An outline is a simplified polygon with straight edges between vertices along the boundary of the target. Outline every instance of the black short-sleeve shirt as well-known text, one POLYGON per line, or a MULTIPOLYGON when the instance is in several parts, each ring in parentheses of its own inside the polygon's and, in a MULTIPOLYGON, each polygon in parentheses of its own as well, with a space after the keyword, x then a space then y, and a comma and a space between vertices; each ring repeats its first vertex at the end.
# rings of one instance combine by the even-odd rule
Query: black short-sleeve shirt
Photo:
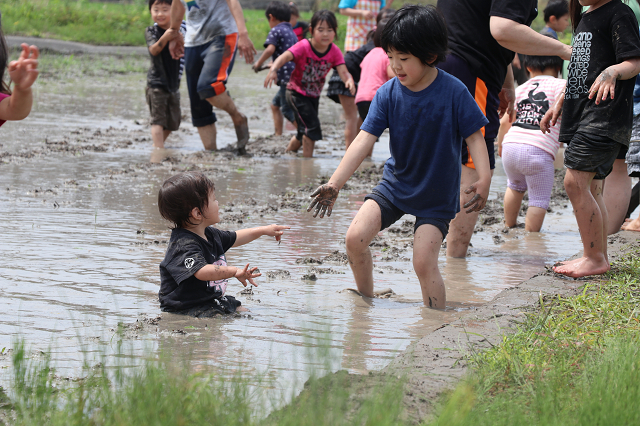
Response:
POLYGON ((629 58, 640 57, 640 38, 637 21, 631 9, 619 0, 613 0, 593 11, 583 14, 574 36, 572 54, 569 65, 559 140, 563 142, 570 142, 574 134, 579 130, 603 136, 625 145, 629 145, 633 115, 633 94, 635 79, 621 80, 616 81, 614 100, 609 98, 596 106, 595 99, 588 99, 588 93, 591 86, 602 71, 629 58))
POLYGON ((446 20, 449 33, 448 38, 450 51, 467 62, 471 70, 489 86, 495 88, 502 87, 506 74, 507 67, 513 59, 514 53, 500 45, 492 36, 490 30, 490 20, 492 16, 504 18, 529 26, 537 15, 537 0, 438 0, 437 7, 443 14, 446 20))
POLYGON ((223 295, 220 289, 220 281, 210 282, 199 280, 193 275, 203 267, 209 264, 218 264, 222 266, 226 266, 225 252, 232 247, 236 240, 236 233, 232 231, 223 231, 209 226, 205 231, 206 240, 192 232, 182 228, 173 229, 164 260, 160 264, 160 273, 161 281, 159 295, 162 310, 181 310, 204 305, 223 295))
MULTIPOLYGON (((147 74, 147 86, 154 88, 161 88, 173 93, 179 90, 180 80, 184 66, 184 58, 177 60, 172 59, 168 45, 156 56, 150 54, 151 64, 147 74)), ((166 31, 155 24, 146 28, 145 35, 146 43, 149 48, 153 45, 163 36, 166 31)), ((183 20, 180 31, 184 37, 186 31, 186 24, 183 20)))

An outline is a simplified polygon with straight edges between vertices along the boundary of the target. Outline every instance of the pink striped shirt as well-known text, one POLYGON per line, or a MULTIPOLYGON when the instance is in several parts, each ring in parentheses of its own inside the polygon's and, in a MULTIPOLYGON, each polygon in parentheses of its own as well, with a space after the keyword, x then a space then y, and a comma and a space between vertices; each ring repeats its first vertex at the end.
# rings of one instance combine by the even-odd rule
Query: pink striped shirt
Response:
POLYGON ((516 88, 516 108, 517 112, 516 119, 503 139, 503 144, 512 143, 518 143, 536 146, 552 155, 554 159, 561 144, 558 140, 560 127, 560 120, 551 129, 550 133, 543 134, 540 129, 540 122, 545 114, 553 105, 558 96, 561 96, 566 82, 565 80, 549 76, 537 76, 516 88))

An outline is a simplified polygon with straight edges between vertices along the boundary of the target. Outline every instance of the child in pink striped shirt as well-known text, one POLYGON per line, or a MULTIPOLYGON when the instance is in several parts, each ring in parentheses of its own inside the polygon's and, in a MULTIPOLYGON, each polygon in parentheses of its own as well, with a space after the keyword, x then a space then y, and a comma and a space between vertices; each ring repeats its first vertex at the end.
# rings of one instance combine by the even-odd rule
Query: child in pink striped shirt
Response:
POLYGON ((511 125, 507 115, 503 118, 498 139, 498 149, 508 180, 504 200, 505 226, 515 227, 525 192, 528 191, 529 201, 525 222, 525 230, 532 232, 540 232, 549 203, 554 181, 554 160, 560 146, 559 138, 559 126, 552 128, 550 133, 544 134, 540 131, 540 121, 559 96, 563 96, 566 81, 558 78, 563 63, 561 58, 550 56, 525 56, 524 63, 532 78, 516 89, 516 119, 511 125))

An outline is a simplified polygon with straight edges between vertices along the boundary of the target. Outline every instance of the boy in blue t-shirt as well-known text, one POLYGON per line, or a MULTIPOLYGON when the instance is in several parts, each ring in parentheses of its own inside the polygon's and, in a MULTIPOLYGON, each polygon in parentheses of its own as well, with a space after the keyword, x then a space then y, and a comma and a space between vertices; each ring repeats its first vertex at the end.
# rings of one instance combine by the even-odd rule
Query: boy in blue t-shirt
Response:
MULTIPOLYGON (((265 13, 271 29, 264 44, 265 50, 252 67, 255 72, 259 72, 264 62, 271 56, 273 61, 299 41, 290 24, 291 11, 289 5, 279 1, 272 1, 266 8, 265 13)), ((275 131, 275 135, 283 135, 284 118, 291 122, 295 122, 295 116, 293 111, 286 101, 286 87, 289 81, 294 68, 294 62, 288 62, 277 71, 277 85, 280 87, 278 92, 273 99, 271 107, 273 116, 275 131)))
POLYGON ((359 291, 366 297, 373 297, 372 259, 369 244, 377 234, 408 213, 416 217, 414 228, 413 265, 420 282, 424 305, 433 308, 444 309, 446 301, 444 282, 438 269, 438 256, 441 245, 448 232, 449 223, 459 210, 462 141, 465 139, 480 178, 465 191, 476 195, 464 206, 468 212, 481 210, 486 204, 491 178, 487 149, 481 130, 488 122, 462 82, 434 66, 444 59, 448 47, 446 25, 440 12, 433 6, 405 6, 392 17, 383 30, 381 41, 396 77, 384 84, 377 92, 361 130, 327 184, 321 186, 310 196, 315 197, 307 211, 316 207, 314 216, 330 215, 339 191, 368 154, 376 140, 385 129, 389 127, 391 156, 385 164, 382 181, 365 198, 365 202, 352 222, 346 236, 347 255, 359 291))

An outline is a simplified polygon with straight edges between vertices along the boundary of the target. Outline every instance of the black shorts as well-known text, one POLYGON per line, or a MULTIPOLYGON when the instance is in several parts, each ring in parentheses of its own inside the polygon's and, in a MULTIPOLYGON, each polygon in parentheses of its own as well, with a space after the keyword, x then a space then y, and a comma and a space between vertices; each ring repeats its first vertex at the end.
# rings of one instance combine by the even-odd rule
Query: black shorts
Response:
POLYGON ((611 173, 614 163, 617 158, 619 151, 625 146, 607 137, 581 131, 577 131, 565 149, 564 156, 564 165, 569 169, 586 172, 596 173, 594 179, 603 180, 611 173))
MULTIPOLYGON (((371 193, 365 196, 365 201, 370 199, 376 202, 380 208, 381 212, 381 231, 387 228, 401 218, 405 213, 390 202, 387 198, 374 188, 371 193)), ((450 220, 448 219, 431 218, 423 217, 416 217, 416 221, 414 225, 414 234, 420 225, 428 224, 432 225, 439 229, 442 234, 444 240, 448 233, 450 220)))
POLYGON ((232 296, 225 296, 215 299, 205 305, 203 305, 183 310, 162 310, 164 311, 182 315, 186 315, 198 318, 207 318, 217 316, 215 315, 231 314, 235 313, 238 307, 241 306, 241 302, 236 299, 232 296))
POLYGON ((364 121, 366 118, 368 114, 369 108, 370 110, 371 101, 363 101, 356 104, 360 118, 364 121))
POLYGON ((624 145, 621 144, 621 147, 617 156, 616 159, 622 159, 624 160, 628 151, 628 146, 624 145))
POLYGON ((340 77, 336 69, 334 69, 332 74, 328 82, 327 93, 327 97, 331 99, 335 102, 341 104, 340 100, 339 95, 342 95, 350 97, 354 97, 346 87, 344 83, 340 77))
POLYGON ((319 98, 314 98, 302 95, 292 90, 287 89, 286 94, 286 100, 294 111, 297 127, 297 133, 296 138, 301 142, 304 134, 313 141, 322 140, 322 134, 318 114, 319 102, 319 98))

